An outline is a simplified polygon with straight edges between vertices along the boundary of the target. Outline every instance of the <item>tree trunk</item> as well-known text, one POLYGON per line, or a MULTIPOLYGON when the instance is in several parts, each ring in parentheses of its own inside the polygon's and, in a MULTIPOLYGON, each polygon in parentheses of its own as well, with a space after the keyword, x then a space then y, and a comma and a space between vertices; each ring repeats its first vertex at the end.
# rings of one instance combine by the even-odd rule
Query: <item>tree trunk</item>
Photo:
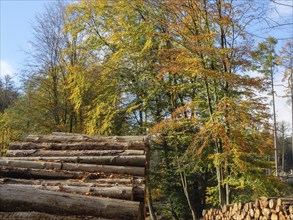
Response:
MULTIPOLYGON (((290 73, 291 81, 291 145, 292 161, 293 159, 293 72, 291 68, 291 75, 290 73)), ((292 69, 292 64, 291 67, 292 69)))
MULTIPOLYGON (((186 175, 184 171, 180 171, 179 174, 180 174, 181 182, 185 196, 187 200, 189 207, 190 210, 192 215, 193 220, 194 220, 198 219, 196 217, 196 211, 194 207, 194 205, 190 196, 188 188, 188 184, 186 175)), ((180 166, 179 164, 179 169, 183 169, 180 166)))
POLYGON ((71 215, 80 215, 80 213, 86 216, 91 216, 118 219, 137 219, 141 215, 140 204, 139 202, 121 200, 115 199, 91 197, 91 196, 76 195, 67 193, 55 192, 37 189, 31 186, 18 186, 5 184, 0 185, 0 203, 1 201, 0 211, 28 211, 49 212, 54 214, 71 215))
POLYGON ((274 143, 275 159, 275 175, 278 176, 278 157, 277 140, 277 126, 276 117, 275 100, 275 96, 274 85, 273 70, 271 70, 271 90, 272 94, 273 112, 273 139, 274 143))
POLYGON ((155 211, 153 205, 152 196, 150 191, 150 187, 149 186, 147 192, 148 196, 147 201, 148 201, 148 205, 150 216, 152 220, 157 220, 155 213, 155 211))
POLYGON ((281 131, 283 132, 282 135, 282 172, 285 172, 285 131, 281 131))

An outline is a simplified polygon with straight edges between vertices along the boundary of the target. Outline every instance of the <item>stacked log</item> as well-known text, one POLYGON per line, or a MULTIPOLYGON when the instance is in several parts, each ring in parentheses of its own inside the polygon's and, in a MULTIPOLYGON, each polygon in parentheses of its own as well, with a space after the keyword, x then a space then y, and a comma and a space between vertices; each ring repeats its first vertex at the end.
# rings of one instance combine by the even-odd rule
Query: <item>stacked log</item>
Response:
POLYGON ((233 205, 224 205, 221 209, 217 209, 213 208, 208 210, 203 210, 203 219, 208 220, 231 220, 229 219, 238 220, 249 220, 253 219, 258 220, 288 220, 293 219, 293 198, 274 198, 260 197, 253 202, 242 204, 244 203, 236 203, 233 205))
POLYGON ((0 219, 15 219, 19 218, 26 219, 119 219, 144 219, 145 215, 145 178, 147 163, 147 153, 148 143, 146 137, 133 136, 115 137, 94 137, 86 135, 61 133, 54 133, 50 135, 29 135, 25 142, 11 143, 5 157, 0 158, 0 219))

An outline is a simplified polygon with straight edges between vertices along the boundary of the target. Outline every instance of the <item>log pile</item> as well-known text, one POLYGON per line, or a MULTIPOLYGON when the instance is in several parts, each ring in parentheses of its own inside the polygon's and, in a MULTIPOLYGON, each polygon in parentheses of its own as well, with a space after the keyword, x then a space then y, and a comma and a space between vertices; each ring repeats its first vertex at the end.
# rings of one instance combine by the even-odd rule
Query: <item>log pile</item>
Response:
POLYGON ((146 137, 135 136, 113 137, 95 137, 77 134, 54 133, 50 135, 31 135, 27 137, 26 142, 11 143, 5 157, 0 158, 0 219, 145 219, 145 182, 148 142, 146 137))
POLYGON ((214 208, 207 210, 203 210, 203 219, 208 220, 253 220, 251 219, 260 220, 293 220, 293 198, 271 198, 261 197, 254 202, 246 203, 237 203, 233 205, 225 205, 220 209, 214 209, 214 208))

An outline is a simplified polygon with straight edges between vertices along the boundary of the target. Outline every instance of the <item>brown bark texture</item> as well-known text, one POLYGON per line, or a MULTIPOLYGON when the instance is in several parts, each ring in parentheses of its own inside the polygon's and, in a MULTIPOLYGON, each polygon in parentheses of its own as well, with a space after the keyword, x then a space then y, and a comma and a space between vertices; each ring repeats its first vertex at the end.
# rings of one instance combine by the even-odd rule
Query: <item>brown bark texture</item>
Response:
POLYGON ((82 213, 82 215, 117 219, 137 219, 140 213, 140 206, 139 202, 108 198, 103 198, 78 195, 70 193, 56 192, 38 189, 32 186, 18 186, 11 184, 2 184, 0 187, 0 204, 1 202, 0 210, 1 212, 22 211, 36 211, 56 214, 79 215, 82 213))

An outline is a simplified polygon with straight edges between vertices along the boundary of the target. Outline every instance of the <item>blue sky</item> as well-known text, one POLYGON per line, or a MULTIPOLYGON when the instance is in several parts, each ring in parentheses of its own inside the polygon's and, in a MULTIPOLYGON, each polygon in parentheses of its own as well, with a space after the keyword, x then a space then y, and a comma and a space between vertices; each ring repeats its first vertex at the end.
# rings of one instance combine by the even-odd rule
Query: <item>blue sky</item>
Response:
MULTIPOLYGON (((33 36, 31 27, 37 13, 42 13, 46 4, 53 0, 0 0, 1 17, 0 34, 1 32, 0 41, 0 47, 1 51, 0 58, 0 78, 5 74, 11 75, 16 82, 18 78, 17 76, 25 64, 25 60, 26 56, 24 51, 29 49, 29 45, 28 41, 32 40, 33 36)), ((255 40, 263 40, 262 37, 266 37, 270 35, 280 38, 280 46, 286 39, 293 38, 293 0, 254 0, 257 4, 266 9, 267 22, 255 24, 255 35, 260 37, 255 40), (271 26, 276 26, 280 25, 278 28, 270 29, 265 26, 269 24, 271 26), (289 25, 281 25, 285 23, 292 23, 289 25)), ((286 104, 286 100, 280 97, 283 93, 282 88, 276 88, 278 96, 277 98, 278 116, 279 114, 278 120, 283 120, 290 121, 291 111, 290 106, 286 104)), ((281 83, 281 73, 276 76, 277 83, 281 83)))
POLYGON ((0 77, 6 74, 14 76, 19 72, 22 66, 25 59, 25 55, 24 51, 28 49, 29 45, 28 41, 32 38, 32 31, 31 24, 33 23, 35 15, 42 12, 45 4, 50 1, 44 0, 0 0, 1 17, 0 22, 1 22, 0 29, 0 44, 1 52, 0 56, 1 64, 1 68, 0 77))

